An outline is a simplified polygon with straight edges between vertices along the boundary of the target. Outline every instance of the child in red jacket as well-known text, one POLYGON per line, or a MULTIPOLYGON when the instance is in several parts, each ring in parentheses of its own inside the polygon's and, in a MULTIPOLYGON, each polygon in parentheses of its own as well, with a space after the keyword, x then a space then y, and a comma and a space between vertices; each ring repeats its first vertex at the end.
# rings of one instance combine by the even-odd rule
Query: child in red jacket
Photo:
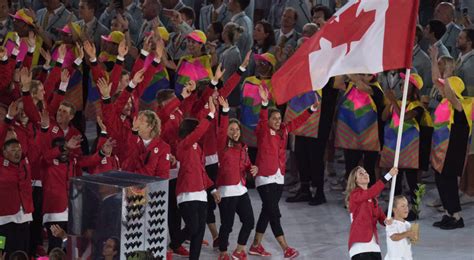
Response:
POLYGON ((219 160, 219 165, 216 183, 222 200, 219 204, 219 209, 221 220, 221 226, 219 232, 219 248, 220 252, 219 259, 230 259, 227 253, 228 239, 234 223, 234 219, 236 212, 242 223, 238 238, 237 247, 232 255, 232 259, 247 259, 245 249, 250 233, 254 226, 254 219, 253 212, 249 196, 245 186, 246 178, 246 172, 250 172, 254 177, 258 171, 258 167, 252 166, 247 151, 247 147, 241 140, 241 126, 239 121, 235 119, 229 121, 228 114, 230 109, 227 101, 221 96, 218 101, 222 107, 217 139, 217 145, 219 160))
MULTIPOLYGON (((204 168, 204 156, 203 151, 198 142, 207 130, 215 113, 215 107, 211 97, 208 104, 210 111, 206 118, 199 121, 194 119, 185 119, 181 124, 179 130, 179 136, 182 140, 178 143, 177 150, 177 158, 180 162, 180 167, 178 175, 176 191, 178 205, 184 221, 186 225, 178 242, 180 245, 187 236, 190 240, 190 259, 199 259, 201 249, 201 245, 205 230, 207 210, 207 195, 206 190, 212 187, 213 183, 208 176, 204 168)), ((220 201, 219 191, 213 191, 212 193, 216 202, 220 201)))
POLYGON ((260 112, 260 118, 256 130, 258 150, 256 160, 256 164, 258 167, 258 173, 255 182, 258 191, 262 201, 262 209, 259 218, 257 222, 255 238, 252 246, 250 247, 249 254, 253 255, 268 256, 272 254, 266 252, 261 243, 263 236, 268 225, 270 223, 273 233, 284 252, 284 258, 293 258, 299 255, 298 251, 293 248, 289 247, 284 236, 280 221, 281 216, 278 203, 282 195, 284 180, 286 157, 286 148, 289 133, 301 127, 311 115, 315 111, 318 109, 319 103, 318 98, 312 106, 299 116, 290 122, 282 123, 280 110, 272 108, 268 111, 268 92, 261 86, 259 86, 259 92, 262 99, 262 108, 260 112))
POLYGON ((357 166, 349 174, 346 191, 346 204, 351 216, 351 226, 349 238, 349 254, 352 259, 382 259, 381 256, 376 225, 377 221, 381 224, 391 224, 391 220, 386 221, 386 217, 384 213, 378 205, 376 198, 382 191, 389 180, 398 173, 398 168, 392 168, 388 173, 369 188, 370 177, 366 170, 361 166, 357 166))

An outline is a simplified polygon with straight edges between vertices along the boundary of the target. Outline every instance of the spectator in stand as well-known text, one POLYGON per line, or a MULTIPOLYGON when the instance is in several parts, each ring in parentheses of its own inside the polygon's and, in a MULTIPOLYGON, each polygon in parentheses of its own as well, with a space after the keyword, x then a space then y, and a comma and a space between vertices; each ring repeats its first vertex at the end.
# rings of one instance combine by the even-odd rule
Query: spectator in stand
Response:
POLYGON ((59 36, 58 30, 64 27, 68 22, 77 20, 74 14, 67 10, 60 0, 48 0, 43 2, 46 7, 37 11, 36 18, 36 24, 39 30, 38 33, 42 37, 44 42, 46 46, 51 47, 53 42, 59 40, 58 36, 59 36))
POLYGON ((232 14, 232 17, 230 21, 242 26, 244 30, 236 44, 240 51, 241 57, 243 59, 248 51, 250 50, 253 42, 252 29, 253 27, 251 18, 243 11, 249 6, 250 0, 230 0, 228 5, 229 9, 232 14))
POLYGON ((264 21, 260 21, 256 23, 253 32, 254 43, 251 51, 255 54, 262 54, 268 52, 272 52, 274 47, 276 43, 275 37, 275 33, 272 27, 268 22, 264 21))
POLYGON ((209 25, 216 22, 220 22, 223 25, 230 21, 231 15, 226 3, 222 0, 211 0, 208 5, 202 7, 200 11, 199 24, 199 28, 204 31, 208 29, 209 25))
POLYGON ((431 20, 424 30, 424 36, 429 42, 430 46, 436 46, 439 50, 439 56, 438 58, 442 56, 447 56, 451 57, 451 56, 449 51, 441 40, 446 31, 446 27, 444 23, 439 20, 431 20))
POLYGON ((456 14, 455 7, 452 3, 446 2, 442 2, 435 8, 434 15, 434 19, 441 21, 446 27, 446 31, 441 39, 440 39, 449 52, 451 57, 458 57, 460 51, 456 47, 456 42, 458 36, 462 29, 454 22, 456 17, 455 16, 456 14))
POLYGON ((160 0, 161 3, 163 8, 160 11, 160 15, 162 23, 162 25, 168 29, 171 29, 172 24, 171 18, 173 18, 169 16, 170 12, 169 11, 171 10, 178 11, 182 8, 186 6, 182 1, 183 0, 160 0))
POLYGON ((160 26, 161 22, 158 15, 161 8, 160 2, 155 0, 147 0, 142 4, 143 15, 143 19, 138 27, 139 31, 135 34, 137 34, 136 38, 131 39, 137 44, 135 45, 139 50, 143 46, 144 40, 147 34, 152 31, 158 26, 160 26))
POLYGON ((101 41, 101 35, 108 35, 111 31, 95 17, 95 13, 97 9, 97 1, 93 0, 80 0, 79 3, 79 17, 82 20, 78 21, 79 25, 86 34, 86 38, 88 38, 93 41, 95 45, 99 45, 101 41))
POLYGON ((281 28, 274 31, 276 40, 279 46, 283 48, 289 48, 296 49, 298 40, 302 35, 295 30, 295 26, 298 19, 298 14, 294 8, 286 7, 282 15, 281 22, 281 28))
POLYGON ((420 44, 423 38, 423 30, 421 25, 417 25, 416 29, 415 40, 415 45, 413 51, 413 66, 416 70, 417 74, 419 74, 422 78, 424 87, 421 92, 422 95, 429 95, 432 88, 431 73, 431 61, 428 54, 422 49, 421 50, 420 44))
POLYGON ((0 3, 0 40, 2 44, 4 42, 3 41, 8 32, 12 31, 13 29, 13 20, 9 14, 9 4, 7 0, 1 0, 0 3))
POLYGON ((311 21, 316 24, 321 28, 325 23, 327 20, 331 18, 332 14, 331 10, 326 6, 322 5, 315 5, 311 10, 311 21))
POLYGON ((217 61, 221 56, 225 49, 224 41, 222 38, 222 33, 224 29, 223 24, 219 22, 215 22, 213 23, 212 23, 207 27, 206 34, 208 41, 209 42, 207 47, 209 48, 213 59, 212 63, 215 65, 219 62, 217 61))
POLYGON ((474 70, 474 28, 470 28, 462 30, 458 37, 456 45, 460 52, 459 56, 456 63, 455 75, 462 79, 466 86, 466 96, 474 97, 474 73, 472 73, 474 70))
POLYGON ((268 16, 267 22, 275 29, 280 29, 281 25, 281 18, 286 5, 287 0, 273 0, 272 3, 268 16))
POLYGON ((170 57, 171 61, 177 64, 181 58, 187 54, 187 43, 186 39, 188 34, 190 34, 193 30, 191 26, 194 22, 194 11, 188 7, 183 7, 178 11, 174 11, 171 17, 171 26, 173 26, 173 31, 170 35, 170 39, 167 47, 167 51, 170 57))
POLYGON ((134 43, 137 41, 139 30, 142 23, 143 15, 140 9, 133 0, 110 0, 107 7, 101 15, 98 21, 107 27, 110 27, 112 19, 119 14, 128 21, 128 28, 130 31, 131 39, 134 43))
POLYGON ((319 30, 319 26, 317 24, 313 23, 307 23, 309 24, 305 24, 303 28, 302 37, 310 38, 312 36, 319 30))

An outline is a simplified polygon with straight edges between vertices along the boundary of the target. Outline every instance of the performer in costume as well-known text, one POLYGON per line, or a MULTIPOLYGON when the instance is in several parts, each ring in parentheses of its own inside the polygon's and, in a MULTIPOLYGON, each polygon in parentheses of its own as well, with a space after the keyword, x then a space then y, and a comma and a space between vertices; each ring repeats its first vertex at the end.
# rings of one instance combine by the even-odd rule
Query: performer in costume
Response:
POLYGON ((358 165, 359 161, 363 158, 363 164, 370 176, 371 181, 370 186, 375 182, 375 168, 383 139, 383 124, 381 119, 381 115, 384 108, 384 100, 382 88, 376 80, 376 76, 372 74, 358 74, 354 75, 348 75, 350 80, 338 108, 335 142, 336 147, 344 149, 346 180, 353 168, 358 165))
MULTIPOLYGON (((423 86, 422 78, 417 74, 411 74, 409 77, 409 85, 405 118, 402 137, 400 155, 398 167, 400 173, 404 174, 410 189, 410 198, 413 204, 415 197, 415 192, 418 187, 418 175, 419 169, 426 169, 429 158, 429 148, 431 143, 432 123, 431 117, 420 101, 420 92, 423 86)), ((380 167, 385 168, 389 168, 393 166, 395 153, 398 129, 400 122, 399 118, 401 102, 395 96, 395 92, 388 89, 385 93, 390 104, 385 107, 381 118, 386 122, 384 129, 384 145, 381 154, 380 167)), ((397 180, 395 195, 402 195, 402 187, 403 175, 400 175, 397 180)), ((409 219, 413 220, 418 217, 414 211, 410 211, 409 219)), ((401 79, 406 78, 405 74, 401 73, 401 79)), ((403 93, 403 85, 401 89, 403 93)))
POLYGON ((442 97, 441 101, 435 109, 433 119, 434 123, 434 127, 431 152, 431 164, 435 172, 435 179, 442 204, 446 212, 441 221, 434 222, 433 226, 448 230, 464 227, 464 222, 461 216, 461 208, 458 190, 458 177, 462 175, 464 168, 471 136, 472 122, 472 99, 467 97, 463 97, 461 93, 465 90, 464 82, 458 77, 452 75, 455 66, 454 60, 450 57, 441 57, 437 60, 438 50, 436 47, 431 47, 430 52, 432 60, 432 70, 433 82, 438 89, 442 97))

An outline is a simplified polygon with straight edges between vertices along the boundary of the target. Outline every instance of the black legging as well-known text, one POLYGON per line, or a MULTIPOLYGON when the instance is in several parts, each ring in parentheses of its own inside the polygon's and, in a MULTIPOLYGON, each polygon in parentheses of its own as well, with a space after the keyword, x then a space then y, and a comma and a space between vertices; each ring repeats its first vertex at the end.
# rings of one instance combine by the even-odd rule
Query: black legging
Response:
POLYGON ((284 234, 281 225, 280 220, 281 216, 279 206, 279 201, 281 197, 283 189, 283 185, 273 183, 271 184, 264 185, 257 187, 262 203, 262 207, 261 212, 259 218, 257 222, 256 231, 258 233, 264 233, 269 223, 275 237, 278 237, 284 234))
POLYGON ((410 189, 410 199, 411 203, 413 203, 415 199, 415 191, 417 190, 418 186, 418 170, 416 169, 399 169, 399 173, 397 177, 395 191, 395 195, 401 195, 402 193, 402 187, 403 175, 404 175, 406 179, 410 189))
MULTIPOLYGON (((207 201, 208 199, 207 208, 207 217, 206 222, 207 224, 211 224, 216 223, 216 219, 215 216, 214 211, 216 208, 216 204, 214 200, 214 198, 211 193, 212 190, 207 190, 207 201)), ((205 166, 206 171, 210 179, 215 183, 217 175, 218 169, 218 163, 217 163, 205 166)))
POLYGON ((344 149, 345 165, 346 174, 345 177, 347 179, 350 173, 355 167, 359 165, 360 160, 363 159, 363 166, 369 175, 370 179, 369 186, 375 183, 376 179, 375 174, 375 169, 378 157, 379 151, 366 151, 358 150, 344 149))
POLYGON ((43 224, 42 223, 42 211, 41 213, 43 196, 42 193, 42 187, 33 187, 33 199, 34 211, 32 215, 33 220, 30 224, 30 255, 34 255, 38 246, 42 245, 43 240, 42 237, 43 224))
POLYGON ((26 252, 29 248, 29 223, 27 222, 19 224, 11 222, 0 226, 0 235, 6 238, 3 252, 6 253, 5 259, 8 259, 9 255, 14 252, 18 250, 26 252))
POLYGON ((235 216, 236 212, 242 224, 238 237, 237 243, 240 245, 246 245, 251 232, 255 224, 252 207, 248 193, 246 193, 240 196, 224 197, 219 204, 219 209, 221 220, 221 225, 219 231, 219 250, 222 252, 227 251, 228 241, 229 235, 232 231, 235 216))
POLYGON ((180 247, 183 241, 179 241, 180 237, 182 237, 181 232, 181 215, 177 204, 176 195, 176 187, 177 179, 169 179, 168 206, 168 225, 171 243, 169 245, 171 249, 176 250, 180 247))
POLYGON ((311 181, 311 187, 316 187, 318 195, 323 195, 324 185, 325 162, 324 157, 327 141, 327 139, 313 138, 312 137, 296 136, 295 141, 295 151, 297 164, 303 193, 309 193, 309 184, 311 181))
POLYGON ((355 255, 350 259, 353 260, 381 260, 382 258, 381 253, 379 252, 366 252, 364 253, 360 253, 356 255, 355 255))
MULTIPOLYGON (((206 226, 207 202, 199 201, 187 201, 179 204, 179 208, 185 223, 185 228, 180 232, 190 239, 190 255, 189 259, 199 259, 201 248, 206 226)), ((180 245, 184 240, 184 235, 179 239, 180 245)))

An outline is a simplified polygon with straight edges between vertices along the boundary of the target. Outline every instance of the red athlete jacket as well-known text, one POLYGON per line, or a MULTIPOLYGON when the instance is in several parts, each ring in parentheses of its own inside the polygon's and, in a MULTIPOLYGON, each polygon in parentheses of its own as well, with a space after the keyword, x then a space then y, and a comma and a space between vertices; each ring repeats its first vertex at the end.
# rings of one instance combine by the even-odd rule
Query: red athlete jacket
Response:
POLYGON ((359 242, 369 242, 375 235, 376 242, 379 243, 377 229, 377 222, 383 225, 386 218, 386 216, 378 204, 376 197, 381 193, 384 187, 383 177, 382 180, 378 180, 375 184, 366 190, 358 187, 351 192, 349 203, 349 210, 352 215, 353 220, 351 225, 348 246, 349 250, 354 243, 359 242))
POLYGON ((285 123, 281 123, 280 130, 276 131, 272 129, 268 126, 268 111, 267 106, 262 106, 259 122, 256 128, 258 150, 256 160, 256 164, 259 169, 257 176, 270 176, 276 174, 278 167, 283 175, 285 174, 286 164, 286 150, 288 135, 289 133, 303 125, 310 116, 312 112, 309 108, 303 113, 292 121, 285 123))
POLYGON ((220 123, 218 131, 218 147, 219 165, 216 183, 216 187, 231 185, 237 185, 240 181, 245 186, 246 178, 246 172, 250 170, 251 164, 248 154, 246 145, 242 143, 233 143, 233 147, 229 145, 230 141, 227 135, 227 130, 229 123, 228 113, 224 112, 221 112, 220 123))
POLYGON ((170 160, 170 146, 159 137, 154 138, 146 148, 143 141, 138 135, 138 133, 134 132, 129 135, 127 142, 127 150, 129 154, 127 158, 123 163, 124 170, 144 175, 159 177, 165 179, 169 179, 170 160))
POLYGON ((15 215, 20 209, 22 206, 25 213, 32 213, 34 209, 33 206, 32 191, 30 170, 30 166, 27 157, 21 160, 19 164, 17 165, 7 160, 2 156, 0 154, 0 216, 15 215))
POLYGON ((178 143, 176 156, 178 161, 180 161, 180 168, 178 174, 176 192, 176 196, 184 192, 194 192, 206 190, 214 184, 207 174, 204 167, 204 157, 202 149, 198 143, 199 139, 204 135, 210 124, 212 118, 208 117, 206 119, 202 119, 196 129, 178 143))

